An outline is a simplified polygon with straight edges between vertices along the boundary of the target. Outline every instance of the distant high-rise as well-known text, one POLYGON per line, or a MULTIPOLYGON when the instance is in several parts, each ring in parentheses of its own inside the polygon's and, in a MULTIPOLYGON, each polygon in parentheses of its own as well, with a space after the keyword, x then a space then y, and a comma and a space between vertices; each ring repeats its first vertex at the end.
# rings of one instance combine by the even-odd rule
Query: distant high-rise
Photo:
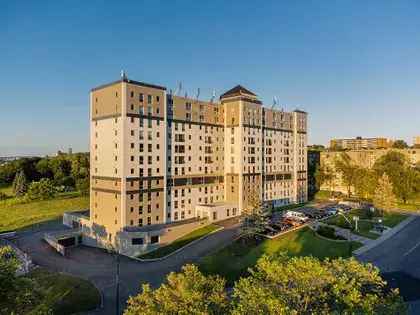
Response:
POLYGON ((371 149, 388 148, 392 146, 392 142, 386 138, 367 138, 358 137, 350 139, 334 139, 330 140, 330 149, 348 149, 352 150, 367 149, 371 149))

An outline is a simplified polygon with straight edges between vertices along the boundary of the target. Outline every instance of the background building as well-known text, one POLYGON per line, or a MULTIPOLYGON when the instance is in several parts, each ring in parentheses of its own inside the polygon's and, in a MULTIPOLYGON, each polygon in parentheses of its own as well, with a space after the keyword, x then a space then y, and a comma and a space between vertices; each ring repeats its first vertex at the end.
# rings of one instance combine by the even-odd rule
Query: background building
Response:
POLYGON ((351 150, 370 149, 388 148, 392 146, 392 142, 386 138, 367 138, 357 137, 353 139, 334 139, 330 140, 330 148, 335 149, 347 149, 351 150))
MULTIPOLYGON (((366 150, 352 150, 344 152, 350 157, 352 162, 356 165, 365 168, 372 168, 374 165, 376 160, 387 153, 391 151, 396 151, 401 153, 405 155, 408 159, 412 166, 415 167, 420 161, 420 149, 397 149, 394 148, 390 149, 366 150)), ((342 152, 336 151, 324 151, 320 153, 320 163, 322 168, 328 166, 331 170, 335 170, 335 160, 339 157, 342 152)), ((325 183, 319 188, 322 190, 330 190, 347 194, 347 186, 344 185, 340 175, 336 173, 336 178, 329 184, 325 183)))
POLYGON ((419 148, 420 148, 420 136, 415 136, 414 139, 413 143, 414 147, 419 148))
POLYGON ((307 163, 306 154, 307 132, 307 114, 301 111, 287 112, 264 108, 255 94, 241 86, 237 86, 221 95, 219 102, 197 100, 168 93, 165 87, 124 79, 95 88, 91 92, 91 142, 91 185, 90 218, 71 218, 67 220, 69 225, 82 226, 84 243, 95 246, 106 246, 119 240, 120 251, 131 256, 171 241, 204 224, 237 216, 250 205, 250 197, 255 196, 276 206, 307 201, 307 163))

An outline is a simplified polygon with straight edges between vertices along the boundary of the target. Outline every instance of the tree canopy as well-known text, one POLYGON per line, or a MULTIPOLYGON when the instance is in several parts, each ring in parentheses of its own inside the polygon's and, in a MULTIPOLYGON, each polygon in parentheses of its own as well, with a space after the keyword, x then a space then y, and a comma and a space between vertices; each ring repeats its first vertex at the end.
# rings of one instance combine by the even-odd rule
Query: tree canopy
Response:
POLYGON ((235 285, 233 295, 233 303, 232 315, 244 315, 311 314, 402 314, 405 310, 403 302, 399 295, 397 290, 389 290, 381 277, 377 268, 369 264, 362 264, 354 259, 341 259, 321 261, 312 257, 289 257, 283 253, 270 256, 264 256, 258 260, 257 265, 250 270, 251 276, 240 279, 235 285))
POLYGON ((132 297, 128 300, 128 306, 124 313, 126 315, 143 315, 166 314, 191 315, 198 314, 207 315, 225 314, 228 309, 228 301, 225 289, 225 280, 217 276, 204 276, 195 265, 185 265, 180 273, 171 272, 167 277, 167 281, 157 289, 153 291, 147 283, 142 286, 142 292, 136 296, 132 297))
POLYGON ((395 140, 392 145, 393 148, 402 149, 404 149, 409 147, 407 143, 403 140, 395 140))

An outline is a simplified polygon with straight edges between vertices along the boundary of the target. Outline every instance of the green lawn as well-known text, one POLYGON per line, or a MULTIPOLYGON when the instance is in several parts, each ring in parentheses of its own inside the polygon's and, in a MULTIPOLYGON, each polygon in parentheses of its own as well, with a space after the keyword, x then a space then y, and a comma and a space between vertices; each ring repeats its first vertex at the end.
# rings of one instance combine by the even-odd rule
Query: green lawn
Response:
POLYGON ((41 296, 38 306, 46 306, 52 310, 54 315, 55 314, 65 315, 88 311, 97 308, 100 304, 100 294, 94 285, 89 282, 89 281, 67 275, 51 272, 41 268, 37 268, 29 274, 29 277, 35 281, 40 290, 41 296))
MULTIPOLYGON (((307 227, 296 231, 288 233, 272 240, 268 239, 264 240, 258 245, 249 245, 245 244, 240 240, 234 242, 223 249, 211 255, 204 257, 200 263, 200 268, 204 273, 211 274, 218 274, 222 276, 231 284, 240 277, 246 275, 248 268, 254 266, 257 260, 264 254, 271 254, 282 251, 287 251, 289 255, 298 256, 306 256, 311 255, 323 259, 328 257, 333 258, 349 256, 349 242, 336 242, 327 240, 319 237, 310 229, 307 227)), ((353 250, 363 245, 354 241, 352 245, 353 250)))
MULTIPOLYGON (((353 217, 357 216, 361 219, 358 223, 358 231, 354 231, 354 233, 371 239, 376 239, 381 235, 369 231, 373 229, 374 223, 370 221, 366 221, 369 219, 366 214, 366 211, 359 209, 353 209, 346 215, 349 220, 354 224, 353 217)), ((390 227, 394 227, 402 221, 407 218, 407 216, 399 213, 393 212, 385 212, 383 218, 383 225, 390 227)), ((342 216, 338 215, 328 219, 325 223, 331 224, 340 227, 348 229, 349 226, 346 220, 342 216)))
POLYGON ((406 204, 405 204, 402 202, 398 202, 397 204, 397 208, 402 210, 413 211, 420 211, 420 193, 417 193, 417 194, 408 200, 406 204))
POLYGON ((20 204, 10 204, 10 200, 0 201, 0 232, 21 229, 30 228, 37 224, 44 223, 47 221, 59 219, 65 211, 88 209, 89 207, 89 196, 80 196, 74 193, 67 193, 59 196, 54 199, 20 204))
POLYGON ((204 236, 218 229, 220 227, 215 225, 211 224, 196 230, 176 240, 172 243, 166 246, 158 248, 158 249, 143 255, 138 256, 138 258, 145 259, 149 259, 160 258, 165 256, 186 245, 191 242, 204 236))

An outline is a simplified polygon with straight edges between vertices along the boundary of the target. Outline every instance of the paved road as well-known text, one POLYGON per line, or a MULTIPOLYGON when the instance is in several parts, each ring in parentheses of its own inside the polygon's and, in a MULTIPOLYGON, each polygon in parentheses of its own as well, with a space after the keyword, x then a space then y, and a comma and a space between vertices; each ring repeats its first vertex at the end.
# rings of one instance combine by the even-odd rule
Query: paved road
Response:
MULTIPOLYGON (((31 256, 35 264, 60 272, 63 272, 91 280, 102 292, 104 299, 104 307, 94 314, 115 314, 115 261, 114 257, 99 249, 81 246, 70 250, 68 257, 63 257, 52 249, 47 243, 42 240, 44 231, 30 232, 19 235, 17 242, 19 247, 31 256)), ((200 258, 230 243, 238 234, 238 227, 230 222, 225 224, 225 229, 210 235, 206 238, 193 244, 184 250, 177 253, 162 261, 154 262, 141 262, 121 256, 120 265, 120 309, 125 309, 125 302, 129 296, 137 293, 141 283, 147 282, 155 287, 159 286, 169 272, 180 270, 181 266, 187 263, 195 262, 200 258)), ((57 230, 63 227, 59 225, 54 227, 49 227, 49 231, 57 230)))
MULTIPOLYGON (((392 277, 387 280, 395 280, 395 284, 401 288, 401 293, 407 296, 410 301, 415 299, 420 300, 420 217, 417 217, 412 221, 403 229, 382 243, 357 257, 363 262, 371 262, 377 266, 384 273, 389 273, 392 277)), ((412 314, 420 314, 420 301, 412 304, 413 309, 411 310, 412 314)))

